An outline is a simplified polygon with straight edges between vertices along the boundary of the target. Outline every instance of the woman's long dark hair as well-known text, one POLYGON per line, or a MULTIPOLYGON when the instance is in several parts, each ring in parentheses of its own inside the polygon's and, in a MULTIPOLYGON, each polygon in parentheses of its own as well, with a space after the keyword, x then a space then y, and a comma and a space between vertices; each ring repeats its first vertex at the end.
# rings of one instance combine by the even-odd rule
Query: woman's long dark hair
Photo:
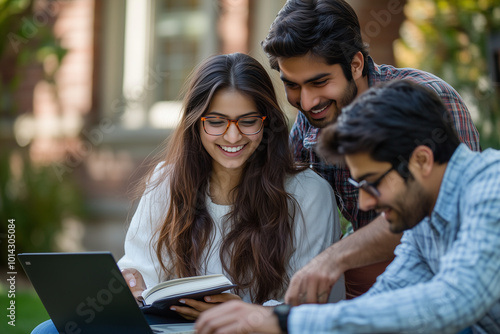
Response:
POLYGON ((192 73, 186 89, 181 120, 162 157, 166 162, 163 166, 163 176, 157 181, 158 186, 168 177, 170 184, 170 195, 166 217, 157 232, 156 254, 167 277, 185 277, 203 274, 199 270, 205 261, 204 252, 212 246, 213 221, 206 208, 208 183, 212 170, 212 158, 203 147, 200 137, 200 117, 205 114, 215 93, 224 89, 233 89, 253 100, 259 112, 266 117, 261 143, 246 163, 239 183, 234 190, 236 196, 230 212, 226 217, 229 224, 224 235, 219 255, 224 269, 233 282, 238 285, 237 293, 244 289, 248 289, 253 302, 260 303, 279 296, 285 291, 289 280, 286 271, 291 255, 294 250, 293 219, 297 206, 295 201, 285 190, 285 180, 287 176, 299 172, 294 166, 288 142, 288 130, 286 118, 278 104, 271 79, 259 62, 247 55, 236 53, 234 54, 213 56, 205 61, 192 73), (164 262, 164 255, 168 255, 168 261, 164 262))

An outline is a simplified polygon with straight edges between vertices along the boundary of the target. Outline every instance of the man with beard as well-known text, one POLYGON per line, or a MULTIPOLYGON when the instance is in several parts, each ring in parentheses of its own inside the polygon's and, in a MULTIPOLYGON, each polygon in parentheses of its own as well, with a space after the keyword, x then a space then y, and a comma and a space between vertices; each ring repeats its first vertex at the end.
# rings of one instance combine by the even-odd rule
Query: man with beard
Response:
POLYGON ((350 183, 359 190, 360 210, 374 210, 384 215, 392 233, 404 232, 394 260, 367 293, 357 298, 324 305, 280 305, 273 309, 237 302, 229 302, 203 313, 196 324, 197 334, 224 333, 442 333, 500 333, 500 151, 489 149, 481 153, 475 152, 459 141, 450 116, 440 98, 431 90, 408 80, 399 80, 371 88, 343 110, 337 121, 323 130, 318 145, 319 152, 327 161, 339 163, 345 162, 351 171, 350 183))
POLYGON ((367 291, 394 256, 394 249, 400 241, 401 234, 390 234, 384 217, 377 217, 375 210, 360 211, 358 206, 357 190, 348 182, 349 170, 342 166, 325 163, 315 152, 316 142, 322 128, 337 118, 343 107, 348 105, 356 97, 377 83, 406 78, 429 88, 436 92, 452 116, 454 126, 461 141, 473 150, 479 150, 479 136, 465 104, 455 90, 444 81, 431 74, 419 70, 375 64, 362 40, 358 19, 353 9, 343 0, 289 0, 278 14, 262 46, 268 57, 272 68, 279 71, 289 103, 300 110, 291 132, 290 138, 296 161, 306 162, 332 185, 344 218, 351 222, 355 233, 341 240, 324 251, 293 276, 286 295, 286 301, 294 306, 303 303, 325 303, 332 286, 345 273, 347 298, 358 296, 367 291))

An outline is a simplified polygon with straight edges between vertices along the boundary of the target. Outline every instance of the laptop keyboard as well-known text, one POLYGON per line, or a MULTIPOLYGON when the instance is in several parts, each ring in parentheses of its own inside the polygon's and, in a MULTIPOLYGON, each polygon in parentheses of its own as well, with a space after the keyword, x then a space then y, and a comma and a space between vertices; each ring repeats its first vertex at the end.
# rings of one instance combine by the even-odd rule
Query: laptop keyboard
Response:
POLYGON ((153 333, 161 333, 178 334, 192 334, 196 333, 195 330, 180 331, 170 332, 166 332, 162 330, 154 329, 152 328, 153 333))
MULTIPOLYGON (((193 331, 184 331, 182 332, 165 332, 171 334, 193 334, 197 332, 193 331)), ((153 333, 166 333, 164 332, 164 331, 156 329, 153 329, 153 333)))
POLYGON ((192 334, 196 333, 193 327, 195 325, 191 324, 172 324, 168 325, 164 324, 159 324, 161 325, 152 325, 150 326, 153 333, 164 334, 192 334))
POLYGON ((172 331, 166 332, 164 330, 160 330, 152 328, 153 333, 161 333, 178 334, 192 334, 196 333, 195 330, 180 331, 170 332, 172 331))

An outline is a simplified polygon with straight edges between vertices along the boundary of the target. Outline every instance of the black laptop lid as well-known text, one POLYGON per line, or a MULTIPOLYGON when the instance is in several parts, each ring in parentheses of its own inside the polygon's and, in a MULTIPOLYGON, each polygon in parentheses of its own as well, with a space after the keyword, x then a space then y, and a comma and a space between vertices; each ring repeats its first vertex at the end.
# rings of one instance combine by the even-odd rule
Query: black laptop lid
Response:
POLYGON ((111 253, 107 252, 90 252, 88 253, 26 253, 18 255, 19 260, 33 286, 59 332, 68 334, 103 333, 152 333, 152 332, 120 272, 111 253))

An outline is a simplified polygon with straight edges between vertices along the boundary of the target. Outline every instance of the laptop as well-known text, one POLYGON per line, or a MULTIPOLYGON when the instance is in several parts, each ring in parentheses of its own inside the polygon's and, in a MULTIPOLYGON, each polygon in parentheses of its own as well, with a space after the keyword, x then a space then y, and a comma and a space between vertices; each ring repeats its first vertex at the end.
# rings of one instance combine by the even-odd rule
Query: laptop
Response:
POLYGON ((108 334, 113 333, 125 334, 130 333, 146 334, 161 333, 194 333, 194 323, 183 323, 178 320, 164 320, 171 323, 165 323, 150 325, 138 306, 119 269, 114 258, 110 252, 85 252, 81 253, 26 253, 18 254, 18 258, 22 266, 59 333, 71 334, 76 333, 108 334))

